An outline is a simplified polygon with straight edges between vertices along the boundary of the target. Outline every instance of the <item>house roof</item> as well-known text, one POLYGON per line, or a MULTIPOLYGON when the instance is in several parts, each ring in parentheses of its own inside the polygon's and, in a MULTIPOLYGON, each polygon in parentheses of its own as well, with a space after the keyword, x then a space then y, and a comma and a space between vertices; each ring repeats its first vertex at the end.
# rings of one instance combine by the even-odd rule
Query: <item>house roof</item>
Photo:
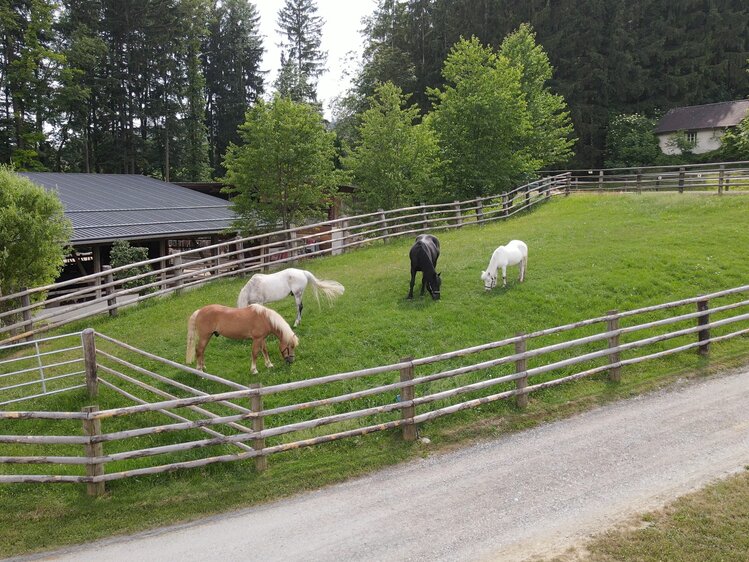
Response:
POLYGON ((662 133, 691 130, 721 128, 738 125, 749 111, 749 100, 740 100, 702 105, 673 108, 668 111, 655 128, 655 134, 662 133))
POLYGON ((57 193, 73 226, 72 244, 76 245, 106 242, 122 239, 143 239, 164 238, 219 233, 230 227, 235 217, 227 201, 175 185, 140 175, 22 172, 23 176, 44 187, 57 193))

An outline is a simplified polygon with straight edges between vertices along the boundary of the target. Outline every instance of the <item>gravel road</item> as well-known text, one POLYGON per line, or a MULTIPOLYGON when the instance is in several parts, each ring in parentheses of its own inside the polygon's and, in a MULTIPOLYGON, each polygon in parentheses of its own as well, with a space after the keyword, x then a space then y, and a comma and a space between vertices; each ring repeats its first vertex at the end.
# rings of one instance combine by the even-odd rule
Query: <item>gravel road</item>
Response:
POLYGON ((446 454, 439 454, 296 497, 191 523, 36 557, 43 560, 98 561, 154 560, 165 561, 294 560, 377 561, 400 560, 518 560, 561 553, 568 547, 639 512, 659 506, 714 479, 742 470, 749 462, 749 370, 745 369, 715 378, 608 405, 574 417, 446 454))

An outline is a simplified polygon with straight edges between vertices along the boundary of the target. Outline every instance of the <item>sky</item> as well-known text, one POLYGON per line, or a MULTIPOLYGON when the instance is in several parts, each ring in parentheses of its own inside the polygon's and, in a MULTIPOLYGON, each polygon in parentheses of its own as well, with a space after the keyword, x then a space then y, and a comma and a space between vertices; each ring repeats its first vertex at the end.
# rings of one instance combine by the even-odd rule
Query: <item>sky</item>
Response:
MULTIPOLYGON (((359 61, 363 45, 363 39, 359 32, 363 27, 361 19, 372 14, 377 6, 377 0, 317 0, 317 15, 323 18, 324 22, 322 33, 322 49, 328 53, 327 64, 328 71, 319 78, 317 91, 319 100, 323 103, 325 117, 331 119, 330 103, 334 98, 348 89, 350 81, 344 74, 345 70, 353 71, 356 67, 354 63, 345 64, 345 58, 351 53, 355 54, 354 61, 359 61)), ((284 0, 254 0, 260 14, 260 30, 266 51, 263 58, 262 70, 270 71, 266 82, 271 90, 277 74, 280 61, 280 50, 278 46, 282 38, 276 31, 277 14, 284 4, 284 0)))

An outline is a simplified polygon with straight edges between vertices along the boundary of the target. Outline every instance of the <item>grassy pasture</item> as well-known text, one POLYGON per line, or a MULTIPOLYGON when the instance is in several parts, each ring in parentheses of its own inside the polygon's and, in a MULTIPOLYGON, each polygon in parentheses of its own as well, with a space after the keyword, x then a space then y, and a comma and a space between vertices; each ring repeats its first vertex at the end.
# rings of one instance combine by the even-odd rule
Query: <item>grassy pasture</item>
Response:
MULTIPOLYGON (((423 357, 604 314, 609 309, 627 310, 749 283, 749 197, 715 197, 667 194, 640 195, 579 195, 553 201, 530 213, 506 222, 439 233, 442 249, 438 267, 443 279, 442 300, 434 302, 427 296, 407 301, 410 238, 299 264, 323 279, 334 279, 344 284, 347 292, 331 305, 318 306, 307 292, 296 363, 283 366, 275 340, 268 340, 275 369, 258 366, 264 386, 395 362, 404 356, 423 357), (508 270, 508 287, 485 292, 479 276, 496 246, 516 237, 528 242, 529 262, 526 283, 517 283, 517 267, 508 270)), ((396 432, 386 432, 271 456, 268 471, 257 475, 250 462, 224 464, 158 476, 129 479, 108 484, 109 494, 97 499, 86 498, 83 485, 0 485, 0 555, 10 555, 128 532, 260 502, 330 483, 471 439, 490 437, 576 412, 601 402, 649 390, 684 376, 699 374, 744 360, 749 353, 746 337, 713 346, 709 360, 690 352, 626 368, 620 385, 597 376, 532 395, 529 408, 521 413, 509 402, 496 403, 427 423, 420 431, 432 440, 432 445, 404 443, 396 432)), ((123 311, 118 319, 101 318, 64 329, 68 332, 88 327, 174 361, 184 361, 186 322, 193 310, 210 303, 233 305, 244 280, 229 280, 123 311)), ((249 379, 249 344, 217 338, 208 345, 206 356, 207 371, 245 384, 249 379)), ((87 403, 82 391, 19 405, 16 409, 77 410, 87 403)), ((0 422, 0 433, 41 433, 38 421, 19 423, 0 422)), ((277 424, 346 410, 346 405, 278 418, 277 424)), ((0 455, 42 455, 40 448, 0 445, 0 455)), ((270 305, 290 321, 295 317, 293 298, 270 305)), ((103 389, 100 404, 102 408, 125 405, 123 398, 103 389)), ((294 403, 321 397, 321 389, 302 389, 293 396, 294 403)), ((323 391, 331 395, 362 388, 345 381, 323 391)), ((50 467, 20 466, 11 469, 23 473, 47 473, 50 467)), ((74 435, 80 431, 76 424, 56 426, 56 433, 74 435)), ((169 443, 168 435, 137 443, 139 447, 169 443)), ((266 408, 290 402, 289 397, 269 397, 266 408)), ((560 340, 550 336, 532 345, 538 346, 560 340)), ((127 429, 106 421, 105 431, 127 429)), ((374 399, 364 399, 357 406, 382 404, 374 399)), ((438 381, 430 390, 447 388, 447 381, 438 381)), ((471 362, 493 357, 490 353, 472 357, 471 362)), ((78 454, 62 447, 51 454, 78 454)), ((155 413, 147 422, 165 423, 155 413)), ((376 378, 359 384, 374 384, 386 382, 376 378)), ((122 444, 114 444, 105 451, 114 453, 122 444)), ((117 470, 131 467, 123 460, 117 470)), ((594 333, 591 327, 575 335, 594 333)))

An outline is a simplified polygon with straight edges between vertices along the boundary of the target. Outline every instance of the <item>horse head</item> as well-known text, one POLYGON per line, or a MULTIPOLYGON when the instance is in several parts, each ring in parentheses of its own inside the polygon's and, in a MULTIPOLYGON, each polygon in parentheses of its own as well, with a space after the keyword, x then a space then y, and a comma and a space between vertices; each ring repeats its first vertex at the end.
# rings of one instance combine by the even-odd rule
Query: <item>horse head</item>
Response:
POLYGON ((492 275, 488 270, 481 273, 481 278, 484 283, 485 290, 489 291, 489 290, 493 289, 496 285, 497 279, 497 274, 492 275))
POLYGON ((299 345, 299 341, 298 337, 293 333, 291 338, 279 340, 279 346, 281 354, 287 364, 293 363, 295 358, 295 348, 299 345))
POLYGON ((440 300, 441 277, 440 273, 435 273, 435 277, 427 283, 427 287, 434 301, 435 300, 440 300))

